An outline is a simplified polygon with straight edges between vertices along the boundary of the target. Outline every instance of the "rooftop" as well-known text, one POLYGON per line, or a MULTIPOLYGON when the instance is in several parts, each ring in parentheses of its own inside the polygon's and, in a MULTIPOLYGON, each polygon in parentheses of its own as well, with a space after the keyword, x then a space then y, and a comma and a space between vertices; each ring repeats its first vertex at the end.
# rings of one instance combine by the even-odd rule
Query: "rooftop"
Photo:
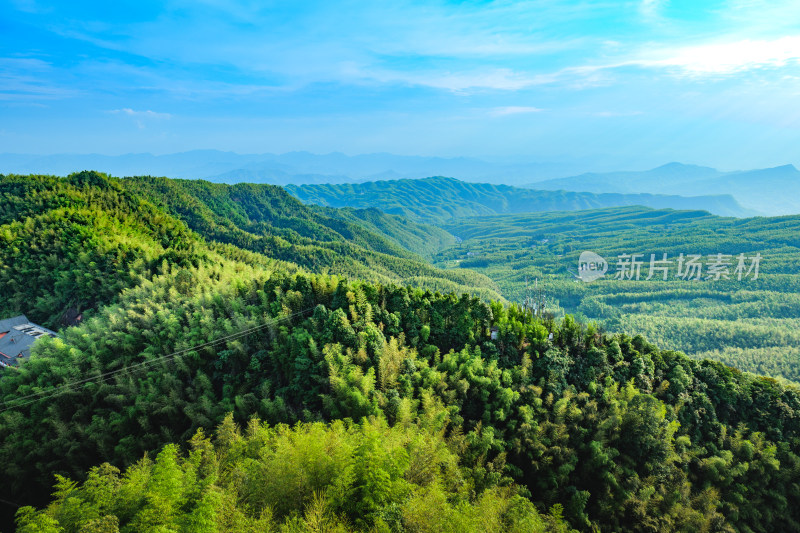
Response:
POLYGON ((33 323, 29 321, 25 315, 20 315, 9 319, 0 320, 0 367, 11 366, 16 366, 20 358, 26 358, 30 356, 30 347, 37 339, 43 336, 57 337, 56 333, 48 329, 33 323))

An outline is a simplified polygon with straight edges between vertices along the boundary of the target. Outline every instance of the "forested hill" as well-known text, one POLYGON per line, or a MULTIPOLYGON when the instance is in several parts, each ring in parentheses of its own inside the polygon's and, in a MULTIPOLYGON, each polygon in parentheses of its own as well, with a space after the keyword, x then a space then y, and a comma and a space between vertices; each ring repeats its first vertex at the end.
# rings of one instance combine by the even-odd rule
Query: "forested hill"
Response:
POLYGON ((793 531, 800 527, 800 476, 800 393, 776 382, 655 348, 640 337, 610 336, 570 320, 542 322, 514 306, 488 305, 474 298, 300 274, 272 272, 223 264, 175 267, 122 294, 117 302, 77 327, 63 330, 63 339, 40 339, 29 362, 0 380, 0 462, 0 481, 17 503, 42 505, 51 493, 55 502, 39 513, 27 507, 18 513, 20 531, 158 531, 309 531, 322 522, 339 531, 561 531, 560 516, 580 530, 625 531, 793 531), (250 332, 214 345, 207 342, 242 331, 250 332), (66 384, 57 395, 37 397, 66 384), (225 421, 228 412, 244 431, 225 421), (188 347, 181 357, 163 357, 188 347))
POLYGON ((639 206, 575 212, 517 214, 454 220, 443 227, 463 238, 462 242, 436 256, 435 265, 480 271, 497 281, 506 299, 520 302, 525 296, 526 279, 538 279, 546 291, 550 308, 597 321, 612 330, 636 332, 666 348, 678 350, 700 359, 713 359, 746 371, 800 382, 800 216, 762 217, 743 219, 716 217, 700 211, 651 210, 639 206), (589 283, 575 280, 579 258, 584 251, 592 251, 609 261, 609 272, 602 278, 589 283), (641 254, 641 276, 621 276, 614 263, 623 254, 641 254), (703 275, 678 277, 677 262, 681 254, 699 254, 703 275), (738 276, 734 273, 740 253, 747 257, 748 268, 759 254, 758 275, 738 276), (670 268, 666 279, 658 269, 650 276, 650 260, 653 255, 660 260, 666 254, 670 268), (708 275, 716 254, 723 254, 722 261, 731 263, 718 279, 708 275))
POLYGON ((279 186, 260 184, 240 184, 232 185, 216 184, 201 180, 181 180, 147 177, 133 177, 124 179, 125 186, 184 220, 192 228, 204 235, 219 240, 243 240, 246 233, 252 236, 274 236, 296 244, 325 243, 350 243, 372 251, 404 258, 418 259, 413 254, 428 256, 453 243, 455 239, 442 229, 430 225, 417 223, 394 215, 387 215, 374 209, 350 209, 342 210, 304 205, 279 186))
POLYGON ((379 181, 355 184, 315 185, 289 185, 285 188, 303 202, 334 207, 377 208, 387 213, 400 215, 416 220, 438 224, 453 218, 513 213, 577 210, 632 205, 690 210, 705 210, 718 215, 740 217, 754 214, 741 207, 730 195, 720 195, 691 197, 645 194, 599 194, 579 192, 531 190, 502 185, 469 183, 446 177, 432 177, 427 179, 379 181))
POLYGON ((402 282, 444 291, 468 292, 486 298, 500 298, 496 284, 485 276, 469 271, 447 271, 437 269, 403 247, 416 248, 427 256, 437 251, 441 241, 450 240, 441 229, 373 211, 369 213, 348 211, 343 213, 306 206, 278 186, 249 184, 227 185, 198 180, 177 180, 165 178, 134 177, 122 180, 123 186, 154 203, 181 220, 209 241, 226 243, 298 265, 311 271, 343 275, 355 279, 385 282, 402 282))
POLYGON ((383 282, 409 282, 434 289, 476 293, 487 298, 499 298, 495 284, 482 275, 471 272, 447 272, 434 268, 400 245, 414 238, 420 253, 427 249, 419 242, 436 243, 446 239, 446 232, 376 213, 362 214, 350 212, 328 217, 334 212, 308 208, 277 186, 233 186, 158 178, 115 179, 93 172, 83 172, 67 177, 0 175, 0 256, 2 260, 0 314, 24 313, 37 322, 56 328, 84 313, 114 300, 121 290, 135 286, 163 270, 163 263, 185 266, 217 262, 221 256, 272 269, 277 260, 287 270, 303 269, 383 282), (357 225, 360 216, 370 221, 357 225))
POLYGON ((310 209, 320 212, 327 216, 352 222, 364 228, 386 237, 406 249, 427 259, 431 259, 434 254, 453 245, 456 241, 454 236, 437 226, 416 222, 400 216, 387 214, 375 208, 356 209, 352 208, 333 208, 314 205, 307 205, 310 209))
MULTIPOLYGON (((31 308, 54 321, 64 306, 94 306, 79 325, 60 329, 61 337, 38 339, 27 362, 0 375, 0 510, 15 512, 20 533, 102 531, 252 532, 267 531, 521 532, 526 531, 798 531, 800 519, 800 390, 765 378, 656 347, 640 336, 607 333, 572 319, 537 318, 518 306, 402 285, 401 268, 424 268, 422 262, 372 250, 365 229, 363 246, 339 240, 321 210, 311 226, 291 220, 295 201, 270 189, 223 187, 146 178, 123 181, 86 171, 66 178, 7 176, 0 178, 0 286, 7 315, 31 308), (322 258, 371 275, 375 282, 317 273, 259 253, 273 248, 292 257, 322 258), (364 257, 386 262, 382 272, 372 272, 364 257), (187 195, 176 205, 163 195, 187 195)), ((455 283, 431 267, 420 283, 455 283)))

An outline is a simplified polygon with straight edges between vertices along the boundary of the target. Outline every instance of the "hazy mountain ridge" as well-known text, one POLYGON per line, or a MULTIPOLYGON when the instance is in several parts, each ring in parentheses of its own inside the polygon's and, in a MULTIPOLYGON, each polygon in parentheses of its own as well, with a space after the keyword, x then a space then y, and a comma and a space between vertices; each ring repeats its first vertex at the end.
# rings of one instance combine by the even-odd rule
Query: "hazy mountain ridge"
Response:
POLYGON ((81 169, 94 169, 117 176, 160 175, 173 178, 200 179, 229 183, 245 181, 278 184, 294 183, 349 182, 407 178, 415 179, 438 175, 452 176, 462 180, 521 185, 538 181, 578 175, 587 171, 606 172, 617 171, 619 167, 599 158, 550 158, 541 161, 533 157, 437 157, 400 155, 388 153, 375 153, 349 156, 341 153, 316 154, 302 151, 279 154, 242 154, 217 150, 194 150, 185 152, 160 155, 137 153, 110 156, 97 154, 57 154, 47 155, 0 153, 0 173, 67 175, 81 169))
MULTIPOLYGON (((447 158, 441 157, 407 156, 383 153, 349 156, 341 153, 315 154, 307 152, 292 152, 281 154, 239 154, 214 150, 195 150, 187 152, 163 155, 133 154, 110 156, 95 154, 61 154, 44 156, 17 154, 0 154, 0 173, 29 173, 67 175, 79 169, 94 169, 118 176, 145 175, 162 175, 167 177, 193 179, 200 178, 222 183, 251 182, 279 184, 298 183, 332 183, 397 178, 421 178, 438 174, 458 176, 467 179, 494 177, 493 181, 516 176, 514 181, 523 182, 533 176, 551 176, 558 166, 541 163, 499 163, 464 157, 447 158)), ((558 175, 566 175, 580 167, 568 164, 558 175)))
MULTIPOLYGON (((80 169, 93 169, 119 176, 155 175, 187 179, 204 179, 219 183, 263 183, 283 185, 359 183, 369 181, 427 178, 431 176, 450 176, 463 181, 512 185, 539 190, 631 194, 638 193, 692 196, 731 194, 748 212, 725 211, 713 201, 709 207, 645 202, 650 207, 704 208, 721 215, 788 214, 800 212, 800 179, 800 173, 791 165, 743 171, 724 172, 708 167, 678 163, 669 163, 647 171, 611 171, 603 161, 596 159, 579 159, 568 161, 535 161, 528 158, 429 157, 379 153, 350 156, 341 153, 315 154, 307 152, 292 152, 281 154, 240 154, 215 150, 195 150, 176 154, 155 155, 147 153, 112 156, 93 154, 64 154, 48 155, 0 154, 0 173, 67 175, 80 169), (583 172, 590 168, 599 170, 592 172, 583 172)), ((592 204, 585 207, 604 207, 606 204, 592 204)))
POLYGON ((578 190, 596 193, 627 193, 677 194, 694 196, 724 193, 731 194, 743 207, 772 215, 782 215, 800 213, 800 172, 791 164, 769 168, 746 171, 723 172, 707 167, 671 163, 651 170, 636 172, 587 173, 576 176, 528 183, 527 187, 548 190, 578 190))
POLYGON ((708 179, 718 177, 725 173, 712 168, 693 165, 687 165, 673 162, 645 171, 623 171, 602 173, 594 172, 585 173, 575 176, 536 181, 525 185, 529 188, 544 190, 578 190, 595 193, 608 192, 624 193, 637 192, 663 192, 664 187, 675 186, 696 180, 708 179), (646 191, 640 186, 649 185, 646 191))
POLYGON ((483 183, 470 183, 442 176, 416 180, 403 180, 368 182, 359 184, 343 184, 286 186, 287 190, 304 202, 335 207, 378 208, 386 212, 430 223, 438 223, 453 218, 515 213, 550 211, 569 211, 630 205, 642 205, 646 207, 691 210, 701 209, 723 216, 750 216, 754 213, 743 208, 729 195, 690 197, 644 194, 620 194, 616 193, 598 194, 588 192, 544 191, 483 183))

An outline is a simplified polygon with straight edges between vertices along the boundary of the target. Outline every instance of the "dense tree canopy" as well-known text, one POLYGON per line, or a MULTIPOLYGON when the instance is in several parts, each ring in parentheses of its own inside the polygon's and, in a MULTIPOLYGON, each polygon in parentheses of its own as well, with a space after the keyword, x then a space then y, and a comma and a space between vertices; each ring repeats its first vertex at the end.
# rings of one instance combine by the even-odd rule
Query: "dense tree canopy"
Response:
POLYGON ((97 309, 77 326, 61 329, 61 338, 38 340, 29 362, 0 376, 0 482, 23 508, 16 519, 21 531, 340 530, 426 531, 566 529, 616 531, 793 531, 800 525, 800 411, 800 389, 658 347, 641 337, 609 332, 571 318, 539 318, 517 305, 485 301, 476 296, 317 273, 201 235, 112 180, 90 174, 64 180, 9 178, 10 187, 41 187, 40 209, 27 202, 3 229, 54 216, 54 203, 74 204, 48 226, 52 240, 5 239, 4 250, 26 260, 24 269, 3 262, 4 287, 20 306, 32 289, 59 296, 74 285, 88 292, 99 275, 102 298, 80 301, 97 309), (44 260, 36 254, 45 245, 106 258, 109 245, 135 234, 134 260, 100 271, 87 260, 41 269, 43 289, 12 283, 44 260), (58 222, 83 208, 95 218, 107 212, 102 203, 121 206, 108 223, 117 228, 58 222), (85 227, 95 228, 71 244, 69 238, 85 227), (76 279, 59 289, 56 283, 63 274, 76 279))
POLYGON ((800 216, 738 219, 717 217, 701 211, 652 210, 637 206, 576 212, 542 213, 470 218, 450 221, 442 227, 463 238, 462 242, 438 253, 433 264, 457 270, 476 270, 494 279, 507 299, 520 302, 526 297, 526 278, 544 288, 550 309, 557 314, 571 313, 585 320, 597 320, 611 331, 639 333, 663 348, 680 350, 699 359, 714 359, 747 371, 800 382, 800 360, 797 356, 800 335, 800 216), (576 279, 579 257, 583 251, 593 251, 608 260, 610 270, 602 278, 587 284, 576 279), (677 261, 681 254, 701 254, 702 274, 698 280, 677 278, 677 261), (640 279, 619 279, 619 255, 641 254, 640 279), (761 254, 758 276, 744 272, 741 281, 735 273, 739 253, 749 258, 761 254), (708 278, 708 269, 717 253, 729 255, 728 279, 708 278), (659 270, 650 278, 651 255, 660 260, 665 253, 670 262, 667 281, 659 270))
POLYGON ((620 206, 641 205, 656 208, 669 208, 687 210, 707 209, 718 214, 728 216, 745 216, 749 211, 741 207, 732 197, 723 195, 694 197, 630 193, 626 194, 610 193, 571 192, 584 189, 560 190, 537 190, 497 184, 464 182, 454 178, 438 176, 421 179, 384 180, 371 182, 354 183, 287 185, 287 190, 304 202, 331 207, 377 208, 385 212, 435 224, 447 224, 454 218, 474 217, 512 213, 524 213, 584 210, 620 206))
POLYGON ((123 472, 108 463, 92 468, 81 485, 59 476, 52 503, 40 513, 26 507, 18 513, 19 532, 96 531, 148 532, 169 531, 192 533, 215 532, 243 532, 372 531, 459 532, 470 531, 531 533, 568 530, 557 505, 545 516, 512 486, 491 486, 478 495, 458 464, 458 447, 442 438, 442 421, 433 418, 424 426, 404 419, 390 428, 382 418, 373 418, 357 425, 347 421, 271 427, 252 419, 243 434, 228 415, 219 426, 213 441, 199 430, 190 441, 185 456, 175 444, 167 444, 152 460, 147 456, 123 472))

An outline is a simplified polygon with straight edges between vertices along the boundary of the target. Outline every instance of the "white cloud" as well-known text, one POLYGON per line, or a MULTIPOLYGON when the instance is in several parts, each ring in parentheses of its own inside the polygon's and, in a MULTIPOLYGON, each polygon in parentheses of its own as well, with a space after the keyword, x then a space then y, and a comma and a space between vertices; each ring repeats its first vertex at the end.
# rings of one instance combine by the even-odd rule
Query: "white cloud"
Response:
POLYGON ((800 34, 769 40, 746 39, 737 41, 690 46, 652 52, 642 57, 613 66, 637 65, 647 67, 677 68, 691 75, 710 75, 729 74, 768 67, 782 67, 800 61, 800 34))
POLYGON ((0 57, 0 100, 19 103, 40 100, 54 100, 72 97, 77 95, 79 91, 75 89, 64 87, 52 81, 57 78, 57 70, 53 68, 51 64, 35 58, 13 57, 0 57))
POLYGON ((139 118, 162 119, 168 119, 172 118, 172 115, 168 113, 162 113, 151 111, 152 110, 137 111, 130 108, 123 108, 119 109, 111 110, 110 113, 117 114, 121 114, 133 117, 139 118))
POLYGON ((507 106, 503 107, 497 107, 493 108, 489 111, 490 116, 497 117, 522 114, 537 113, 543 111, 543 109, 534 107, 526 106, 507 106))
POLYGON ((136 125, 139 129, 146 129, 146 120, 160 120, 172 118, 172 115, 168 113, 161 113, 150 110, 139 111, 128 108, 122 108, 109 111, 111 113, 124 115, 133 118, 136 125))
POLYGON ((663 7, 667 4, 668 0, 642 0, 639 9, 640 13, 646 18, 651 19, 660 17, 663 7))
POLYGON ((531 76, 506 68, 481 69, 458 72, 444 72, 431 70, 414 72, 398 70, 375 69, 368 67, 353 67, 347 72, 351 79, 360 80, 365 83, 395 83, 446 90, 454 92, 462 92, 480 90, 491 90, 514 91, 549 82, 537 76, 531 76))

